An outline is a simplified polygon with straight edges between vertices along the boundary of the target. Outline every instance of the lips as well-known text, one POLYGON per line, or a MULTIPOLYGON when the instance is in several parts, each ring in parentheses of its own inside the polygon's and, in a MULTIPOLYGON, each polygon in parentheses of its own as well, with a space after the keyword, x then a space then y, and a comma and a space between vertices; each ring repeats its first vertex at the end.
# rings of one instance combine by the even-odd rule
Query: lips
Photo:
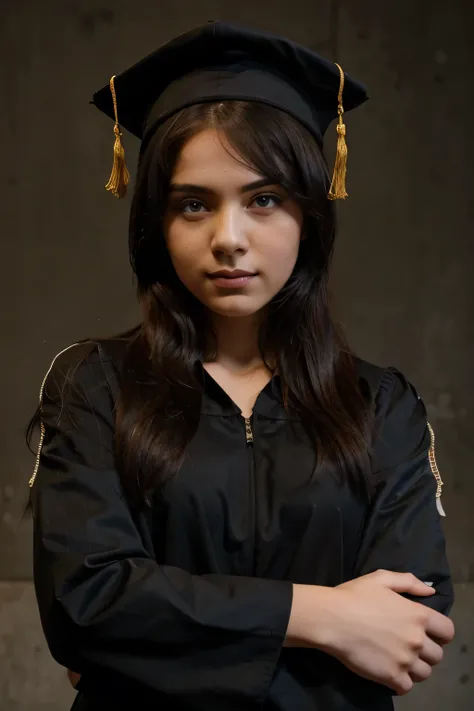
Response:
POLYGON ((256 277, 256 273, 254 273, 242 270, 220 270, 208 275, 216 287, 226 289, 240 289, 245 287, 256 277))
POLYGON ((218 278, 233 279, 245 277, 250 277, 255 276, 255 273, 250 272, 242 270, 221 270, 210 274, 209 276, 213 279, 218 278))

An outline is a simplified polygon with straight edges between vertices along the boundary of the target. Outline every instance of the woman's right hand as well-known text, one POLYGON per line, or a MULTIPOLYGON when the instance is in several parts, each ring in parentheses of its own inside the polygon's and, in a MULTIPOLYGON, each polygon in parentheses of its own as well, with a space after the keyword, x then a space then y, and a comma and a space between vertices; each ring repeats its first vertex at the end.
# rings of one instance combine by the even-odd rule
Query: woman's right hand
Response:
POLYGON ((332 588, 301 585, 294 585, 293 605, 287 635, 287 646, 313 646, 337 658, 346 666, 360 676, 385 685, 401 695, 410 691, 414 683, 428 678, 434 666, 443 658, 443 646, 454 639, 454 626, 450 619, 430 608, 402 597, 402 592, 414 596, 431 596, 435 591, 412 575, 381 570, 332 588))

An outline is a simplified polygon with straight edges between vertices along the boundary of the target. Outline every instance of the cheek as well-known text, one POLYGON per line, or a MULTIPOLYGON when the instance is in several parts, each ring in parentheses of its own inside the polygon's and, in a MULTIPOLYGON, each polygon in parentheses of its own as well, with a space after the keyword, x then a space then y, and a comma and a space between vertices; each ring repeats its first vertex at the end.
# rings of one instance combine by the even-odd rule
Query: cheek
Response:
POLYGON ((267 240, 262 248, 262 257, 266 266, 265 270, 269 278, 272 282, 278 282, 279 286, 283 286, 292 273, 298 257, 301 238, 300 228, 296 226, 292 229, 275 231, 272 239, 267 240), (274 235, 278 235, 277 239, 274 235))
POLYGON ((199 244, 199 240, 190 238, 182 234, 181 230, 173 230, 172 224, 165 234, 165 239, 166 245, 176 272, 181 281, 185 283, 192 281, 196 273, 196 267, 199 262, 199 255, 200 249, 199 244))

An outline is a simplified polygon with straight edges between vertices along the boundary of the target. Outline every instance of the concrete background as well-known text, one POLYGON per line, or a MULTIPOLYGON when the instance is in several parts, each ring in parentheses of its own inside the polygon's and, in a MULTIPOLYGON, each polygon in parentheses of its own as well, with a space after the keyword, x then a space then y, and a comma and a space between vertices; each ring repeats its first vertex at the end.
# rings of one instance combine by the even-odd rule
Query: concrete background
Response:
MULTIPOLYGON (((342 63, 346 70, 367 83, 373 100, 348 118, 350 200, 339 206, 340 228, 334 281, 339 312, 354 346, 362 356, 382 364, 394 364, 407 373, 425 399, 438 439, 437 457, 443 478, 448 546, 458 596, 454 612, 458 636, 432 678, 396 704, 403 711, 429 706, 431 711, 474 709, 474 554, 470 543, 474 536, 472 459, 474 370, 472 248, 473 202, 472 82, 474 13, 472 0, 316 0, 243 0, 231 9, 224 1, 114 0, 0 0, 0 216, 3 250, 1 288, 2 341, 0 374, 4 403, 0 416, 2 465, 0 476, 0 711, 62 711, 69 708, 73 695, 62 671, 50 658, 42 637, 31 582, 31 534, 29 522, 21 521, 33 459, 23 446, 23 429, 35 406, 40 382, 53 356, 69 343, 86 336, 114 333, 135 323, 137 313, 126 248, 129 201, 118 202, 102 190, 110 172, 113 138, 111 123, 87 103, 93 92, 115 74, 177 33, 208 19, 225 19, 281 32, 342 63)), ((133 138, 125 136, 128 163, 133 167, 137 149, 133 138)), ((335 143, 329 130, 328 154, 335 143)))

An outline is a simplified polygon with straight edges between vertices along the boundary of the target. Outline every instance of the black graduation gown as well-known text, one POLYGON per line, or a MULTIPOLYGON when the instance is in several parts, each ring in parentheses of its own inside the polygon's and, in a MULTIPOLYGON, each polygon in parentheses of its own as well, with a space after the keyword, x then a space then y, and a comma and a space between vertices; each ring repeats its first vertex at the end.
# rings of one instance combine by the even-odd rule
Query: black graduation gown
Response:
POLYGON ((258 396, 252 419, 253 444, 249 442, 241 412, 216 382, 206 373, 200 424, 178 477, 164 488, 146 514, 131 516, 114 465, 114 404, 118 389, 117 370, 127 342, 112 340, 77 344, 57 357, 45 381, 42 400, 43 442, 32 494, 34 521, 34 576, 42 623, 51 652, 59 663, 83 674, 74 709, 162 709, 166 711, 217 711, 265 709, 269 711, 343 711, 392 709, 391 691, 358 677, 333 658, 315 650, 282 648, 292 601, 292 582, 332 586, 380 568, 410 572, 435 586, 437 595, 421 601, 447 614, 453 595, 439 515, 435 503, 436 484, 428 458, 430 440, 423 403, 400 373, 358 361, 360 377, 373 392, 377 429, 366 469, 375 490, 370 502, 329 469, 314 475, 314 456, 299 421, 288 422, 276 377, 258 396))

